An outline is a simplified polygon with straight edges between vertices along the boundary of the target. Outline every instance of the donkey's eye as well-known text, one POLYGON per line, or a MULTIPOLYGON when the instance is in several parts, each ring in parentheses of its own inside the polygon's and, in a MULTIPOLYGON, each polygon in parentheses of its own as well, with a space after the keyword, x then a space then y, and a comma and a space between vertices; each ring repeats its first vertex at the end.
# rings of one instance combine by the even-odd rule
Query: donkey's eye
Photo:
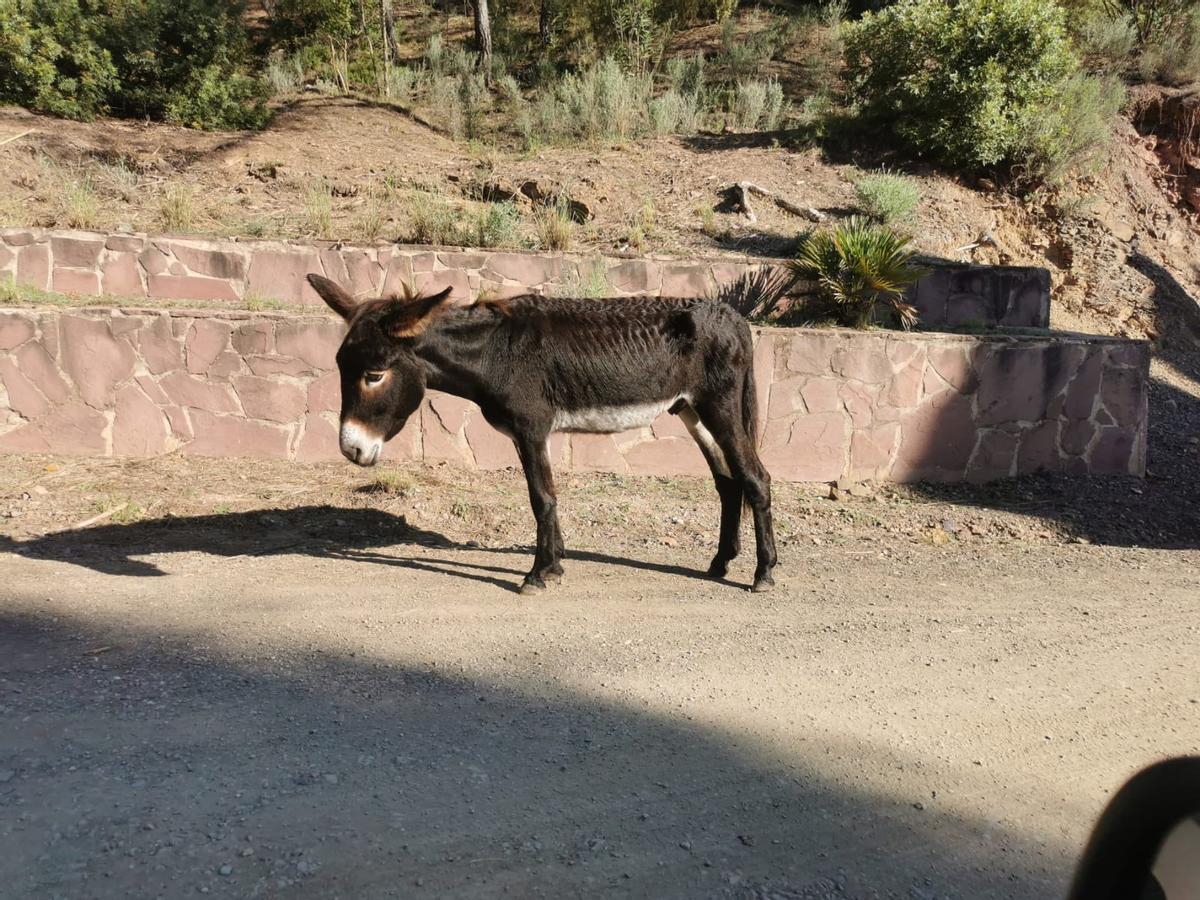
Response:
POLYGON ((367 385, 374 385, 379 383, 383 380, 385 373, 381 371, 373 371, 364 373, 364 380, 367 385))

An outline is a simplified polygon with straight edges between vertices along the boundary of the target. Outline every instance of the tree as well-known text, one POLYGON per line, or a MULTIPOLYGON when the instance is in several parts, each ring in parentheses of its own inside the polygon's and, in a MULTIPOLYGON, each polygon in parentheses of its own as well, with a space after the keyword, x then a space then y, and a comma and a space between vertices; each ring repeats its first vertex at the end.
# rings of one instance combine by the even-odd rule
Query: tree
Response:
POLYGON ((490 83, 490 77, 492 57, 492 39, 488 4, 488 0, 475 0, 474 22, 476 47, 479 55, 479 67, 483 72, 486 80, 490 83))

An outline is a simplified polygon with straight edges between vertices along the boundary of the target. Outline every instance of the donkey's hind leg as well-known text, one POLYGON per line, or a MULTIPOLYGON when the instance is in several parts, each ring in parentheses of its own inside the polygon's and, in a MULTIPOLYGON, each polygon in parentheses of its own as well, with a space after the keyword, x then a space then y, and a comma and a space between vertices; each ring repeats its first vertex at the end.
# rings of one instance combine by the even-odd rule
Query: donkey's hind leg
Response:
POLYGON ((755 529, 757 562, 752 589, 755 593, 766 591, 775 583, 771 572, 778 563, 771 509, 771 478, 757 453, 755 437, 747 431, 744 417, 735 409, 734 403, 710 403, 698 410, 702 424, 712 436, 727 465, 732 479, 739 485, 743 496, 753 515, 755 529))
POLYGON ((721 507, 720 531, 717 551, 707 572, 709 577, 720 579, 726 577, 729 562, 740 554, 740 529, 743 501, 743 489, 740 481, 733 478, 723 452, 692 406, 685 403, 679 411, 678 415, 700 448, 712 472, 721 507))
POLYGON ((563 573, 561 562, 564 550, 557 514, 557 501, 546 441, 527 438, 513 438, 526 476, 530 500, 537 527, 536 549, 532 568, 522 584, 521 593, 534 593, 545 588, 547 582, 559 582, 563 573))

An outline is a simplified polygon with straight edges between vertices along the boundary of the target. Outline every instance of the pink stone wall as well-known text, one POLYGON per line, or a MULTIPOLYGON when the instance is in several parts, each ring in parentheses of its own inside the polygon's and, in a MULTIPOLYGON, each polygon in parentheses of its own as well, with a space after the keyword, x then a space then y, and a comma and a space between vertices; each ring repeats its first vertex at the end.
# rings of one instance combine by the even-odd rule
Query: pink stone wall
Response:
MULTIPOLYGON (((774 477, 787 480, 984 480, 1043 470, 1101 474, 1144 473, 1147 417, 1148 346, 1140 342, 1078 336, 993 337, 797 329, 757 329, 755 362, 761 411, 763 457, 774 477)), ((0 451, 139 457, 177 451, 201 455, 288 458, 303 461, 337 460, 339 389, 334 358, 344 327, 332 316, 203 311, 90 309, 0 309, 0 451)), ((613 436, 556 435, 551 444, 554 462, 561 469, 662 475, 707 473, 703 459, 677 418, 665 414, 650 427, 613 436)), ((384 453, 391 460, 422 459, 484 469, 518 465, 511 443, 488 426, 476 406, 454 397, 433 393, 384 453)))
MULTIPOLYGON (((319 306, 321 302, 303 277, 309 273, 324 274, 364 297, 397 292, 405 285, 433 289, 451 286, 455 299, 473 300, 482 295, 495 298, 530 292, 545 294, 570 292, 573 284, 593 281, 596 268, 603 272, 609 295, 711 296, 762 271, 783 271, 783 260, 725 257, 710 260, 609 256, 379 244, 361 245, 236 240, 25 229, 0 229, 0 281, 9 278, 38 289, 84 295, 106 294, 131 299, 241 303, 250 299, 319 306)), ((941 266, 909 292, 926 328, 970 324, 1045 327, 1049 320, 1049 274, 1043 269, 1022 267, 941 266)))

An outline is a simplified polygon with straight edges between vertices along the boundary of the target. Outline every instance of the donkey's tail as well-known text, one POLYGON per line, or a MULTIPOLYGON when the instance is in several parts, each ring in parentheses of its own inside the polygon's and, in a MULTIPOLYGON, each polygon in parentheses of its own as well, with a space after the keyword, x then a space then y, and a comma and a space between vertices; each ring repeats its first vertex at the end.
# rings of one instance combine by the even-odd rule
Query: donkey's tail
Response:
POLYGON ((757 395, 753 364, 752 359, 743 381, 742 400, 742 418, 744 429, 751 440, 753 448, 757 452, 759 445, 759 431, 757 395))

